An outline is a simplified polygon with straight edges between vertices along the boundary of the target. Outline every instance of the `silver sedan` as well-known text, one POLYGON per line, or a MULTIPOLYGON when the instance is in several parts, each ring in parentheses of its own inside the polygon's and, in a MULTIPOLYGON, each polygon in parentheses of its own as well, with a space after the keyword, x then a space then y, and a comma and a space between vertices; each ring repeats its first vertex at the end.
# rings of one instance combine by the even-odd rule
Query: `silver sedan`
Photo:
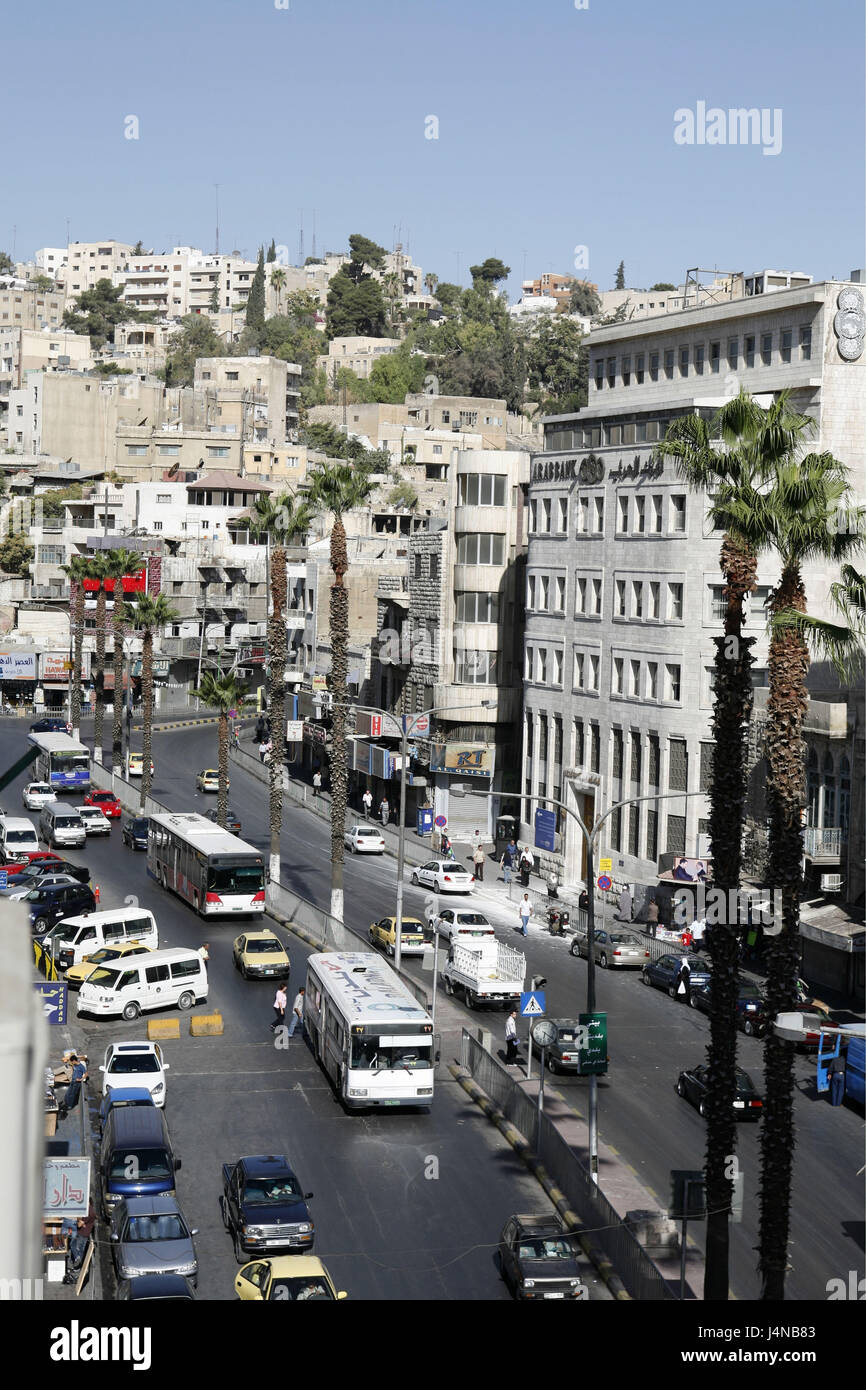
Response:
MULTIPOLYGON (((640 938, 632 933, 616 929, 608 931, 596 929, 594 935, 593 950, 595 962, 602 968, 629 967, 641 969, 650 958, 650 953, 640 938)), ((588 955, 588 936, 586 932, 578 932, 573 938, 570 949, 572 955, 580 957, 588 955)))
POLYGON ((142 1275, 177 1274, 187 1277, 195 1284, 197 1279, 197 1259, 193 1237, 198 1231, 189 1227, 174 1197, 159 1196, 122 1199, 112 1212, 111 1227, 112 1252, 117 1279, 127 1279, 142 1275))

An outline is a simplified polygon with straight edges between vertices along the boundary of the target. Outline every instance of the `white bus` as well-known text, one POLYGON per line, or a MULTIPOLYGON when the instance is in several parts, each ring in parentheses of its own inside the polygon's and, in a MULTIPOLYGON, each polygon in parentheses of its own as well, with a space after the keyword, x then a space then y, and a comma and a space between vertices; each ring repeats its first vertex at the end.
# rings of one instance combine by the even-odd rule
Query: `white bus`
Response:
POLYGON ((29 740, 39 751, 35 764, 35 778, 49 784, 54 792, 86 792, 91 786, 89 750, 65 733, 30 733, 29 740))
POLYGON ((433 1095, 435 1066, 433 1024, 426 1011, 391 968, 374 953, 315 953, 308 958, 304 1000, 304 1022, 315 1053, 348 1109, 385 1106, 430 1106, 433 1095))
POLYGON ((215 823, 197 813, 163 813, 150 816, 148 826, 147 872, 167 890, 176 892, 202 916, 261 914, 265 911, 265 865, 262 853, 215 823))

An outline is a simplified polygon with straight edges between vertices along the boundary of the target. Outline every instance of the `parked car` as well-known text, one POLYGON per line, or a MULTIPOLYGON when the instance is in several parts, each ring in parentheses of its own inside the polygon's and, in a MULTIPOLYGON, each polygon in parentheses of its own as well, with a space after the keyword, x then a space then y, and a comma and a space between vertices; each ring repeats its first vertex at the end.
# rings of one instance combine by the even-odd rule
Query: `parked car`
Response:
POLYGON ((116 962, 120 959, 149 952, 151 948, 138 942, 131 942, 113 946, 102 947, 67 969, 65 979, 70 988, 79 988, 87 979, 94 970, 110 961, 116 962))
POLYGON ((155 1108, 152 1094, 145 1087, 115 1087, 104 1095, 99 1107, 98 1114, 100 1130, 104 1129, 109 1113, 114 1108, 137 1107, 141 1106, 155 1108))
MULTIPOLYGON (((219 789, 219 774, 217 769, 204 769, 197 774, 196 781, 196 786, 199 791, 218 793, 219 789)), ((226 788, 228 789, 230 783, 228 777, 226 779, 226 788)))
MULTIPOLYGON (((128 777, 138 776, 139 777, 143 776, 144 764, 144 758, 143 753, 135 752, 130 752, 128 756, 127 765, 127 773, 128 777)), ((150 761, 150 774, 152 778, 154 774, 154 764, 152 758, 150 761)))
POLYGON ((430 926, 446 939, 461 938, 476 939, 495 935, 493 927, 485 915, 470 909, 443 908, 437 911, 433 910, 428 914, 430 926))
POLYGON ((136 850, 147 851, 148 827, 148 818, 139 816, 131 818, 124 822, 122 829, 122 839, 124 844, 136 850))
MULTIPOLYGON (((401 926, 401 954, 408 956, 422 956, 431 950, 432 943, 426 939, 424 923, 416 918, 404 915, 401 926)), ((384 948, 389 956, 394 956, 396 947, 396 917, 388 916, 370 925, 369 934, 371 944, 384 948)))
POLYGON ((22 795, 22 800, 25 807, 30 810, 41 810, 44 805, 57 799, 56 794, 47 782, 31 782, 25 786, 22 795))
MULTIPOLYGON (((766 1029, 767 1020, 765 1002, 762 992, 754 982, 740 979, 738 983, 738 992, 736 1004, 738 1026, 748 1035, 762 1037, 766 1029)), ((692 1007, 706 1013, 710 1013, 712 980, 712 976, 709 981, 691 989, 689 1001, 692 1007)))
POLYGON ((240 1301, 299 1301, 316 1300, 337 1301, 347 1299, 346 1291, 338 1292, 325 1266, 315 1257, 294 1255, 277 1257, 248 1263, 237 1274, 234 1287, 240 1301))
POLYGON ((576 1019, 554 1018, 549 1020, 557 1029, 556 1040, 545 1049, 545 1058, 551 1074, 577 1072, 579 1063, 579 1053, 577 1043, 577 1032, 580 1022, 576 1019))
POLYGON ((194 1240, 197 1230, 189 1226, 173 1196, 127 1198, 119 1202, 112 1213, 110 1235, 115 1273, 119 1280, 154 1274, 177 1274, 189 1279, 195 1287, 198 1269, 194 1240))
POLYGON ((28 871, 40 874, 64 873, 84 884, 89 884, 91 876, 89 866, 75 864, 51 852, 44 852, 32 859, 28 871))
POLYGON ((7 889, 2 890, 3 896, 15 901, 23 899, 34 886, 49 887, 61 885, 73 886, 78 882, 72 876, 64 873, 51 873, 36 875, 25 874, 10 880, 7 889))
POLYGON ((143 1274, 119 1281, 115 1298, 119 1301, 189 1301, 195 1299, 194 1286, 190 1278, 177 1274, 143 1274))
POLYGON ((285 947, 273 931, 266 929, 249 931, 235 938, 233 945, 233 963, 244 978, 275 978, 288 979, 290 972, 290 959, 285 947))
POLYGON ((433 888, 438 892, 470 893, 474 886, 475 880, 473 875, 459 865, 457 861, 445 859, 432 859, 412 872, 412 884, 433 888))
MULTIPOLYGON (((641 968, 650 958, 650 953, 642 940, 633 933, 616 929, 609 930, 596 929, 594 933, 593 950, 594 959, 601 968, 620 967, 641 968)), ((576 957, 586 957, 588 953, 588 932, 578 930, 572 940, 569 952, 576 957)))
POLYGON ((164 1108, 166 1091, 165 1074, 171 1067, 164 1059, 160 1045, 155 1042, 143 1041, 137 1042, 111 1043, 105 1052, 104 1063, 98 1068, 103 1077, 102 1095, 106 1097, 113 1088, 133 1086, 148 1089, 157 1108, 164 1108))
POLYGON ((121 804, 113 792, 105 790, 92 790, 84 799, 84 805, 97 807, 102 810, 105 815, 111 819, 119 818, 123 812, 121 804))
POLYGON ((385 853, 385 840, 380 831, 373 826, 356 824, 344 833, 344 845, 354 853, 385 853))
MULTIPOLYGON (((677 986, 676 981, 682 964, 683 954, 677 955, 664 955, 657 960, 646 963, 642 970, 642 979, 644 984, 667 990, 671 998, 677 998, 677 986)), ((709 981, 711 973, 711 964, 706 957, 690 954, 687 958, 690 974, 690 987, 694 988, 709 981)))
POLYGON ((97 835, 101 834, 110 835, 111 831, 110 822, 101 808, 94 806, 83 805, 76 808, 80 818, 84 823, 86 835, 97 835))
MULTIPOLYGON (((240 835, 242 827, 241 820, 233 810, 228 809, 226 815, 225 828, 232 833, 240 835)), ((212 808, 205 813, 207 818, 213 822, 218 824, 218 811, 214 808, 212 808)))
MULTIPOLYGON (((702 1064, 681 1072, 676 1085, 677 1094, 688 1100, 698 1111, 703 1118, 706 1114, 706 1102, 709 1091, 708 1067, 702 1064)), ((763 1100, 748 1073, 738 1068, 736 1074, 736 1090, 734 1104, 734 1119, 760 1120, 763 1111, 763 1100)))
POLYGON ((44 887, 40 884, 30 889, 22 900, 28 908, 31 928, 35 936, 43 936, 58 922, 67 917, 96 909, 95 896, 89 887, 76 881, 72 884, 60 884, 44 887))
POLYGON ((46 717, 37 721, 29 726, 29 732, 34 733, 47 733, 51 732, 66 733, 71 735, 73 726, 64 719, 57 717, 46 717))
POLYGON ((501 1275, 515 1297, 520 1300, 561 1300, 588 1299, 588 1289, 582 1284, 579 1260, 580 1248, 575 1236, 566 1232, 558 1216, 545 1215, 514 1215, 507 1220, 500 1235, 499 1258, 501 1275))

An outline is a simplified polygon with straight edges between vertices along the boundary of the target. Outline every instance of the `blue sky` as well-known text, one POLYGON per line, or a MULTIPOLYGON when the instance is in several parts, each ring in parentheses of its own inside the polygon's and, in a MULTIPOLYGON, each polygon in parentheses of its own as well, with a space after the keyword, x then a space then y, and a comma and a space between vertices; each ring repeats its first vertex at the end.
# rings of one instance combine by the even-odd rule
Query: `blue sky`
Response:
POLYGON ((294 264, 302 210, 308 255, 315 209, 317 249, 341 249, 356 230, 391 248, 398 234, 424 269, 466 284, 469 265, 494 254, 510 265, 512 299, 524 274, 572 270, 576 246, 588 247, 587 278, 608 289, 623 258, 629 286, 680 280, 690 266, 748 271, 771 267, 841 278, 864 263, 864 11, 861 0, 733 0, 713 8, 688 1, 593 0, 581 11, 569 0, 289 0, 286 10, 267 0, 149 0, 146 4, 49 1, 20 8, 4 30, 5 194, 0 207, 0 247, 29 258, 40 245, 65 245, 67 218, 71 239, 117 238, 164 250, 178 242, 214 250, 214 183, 220 183, 220 247, 254 254, 261 241, 288 245, 294 264), (781 109, 782 149, 773 157, 756 145, 676 145, 674 111, 705 106, 781 109), (139 139, 124 139, 124 118, 138 117, 139 139), (439 119, 438 140, 424 138, 428 116, 439 119))

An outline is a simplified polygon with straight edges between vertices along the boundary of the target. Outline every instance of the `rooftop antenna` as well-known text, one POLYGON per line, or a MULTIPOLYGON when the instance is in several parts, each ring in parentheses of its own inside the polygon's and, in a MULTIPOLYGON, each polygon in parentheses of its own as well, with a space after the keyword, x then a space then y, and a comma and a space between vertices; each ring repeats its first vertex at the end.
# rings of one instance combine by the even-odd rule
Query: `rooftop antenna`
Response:
POLYGON ((304 261, 304 242, 303 219, 303 211, 301 211, 298 252, 298 265, 303 267, 304 261))
POLYGON ((215 255, 219 256, 219 183, 214 183, 215 193, 216 223, 215 246, 215 255))
POLYGON ((312 246, 312 255, 315 260, 316 258, 316 241, 315 210, 313 212, 312 246))

